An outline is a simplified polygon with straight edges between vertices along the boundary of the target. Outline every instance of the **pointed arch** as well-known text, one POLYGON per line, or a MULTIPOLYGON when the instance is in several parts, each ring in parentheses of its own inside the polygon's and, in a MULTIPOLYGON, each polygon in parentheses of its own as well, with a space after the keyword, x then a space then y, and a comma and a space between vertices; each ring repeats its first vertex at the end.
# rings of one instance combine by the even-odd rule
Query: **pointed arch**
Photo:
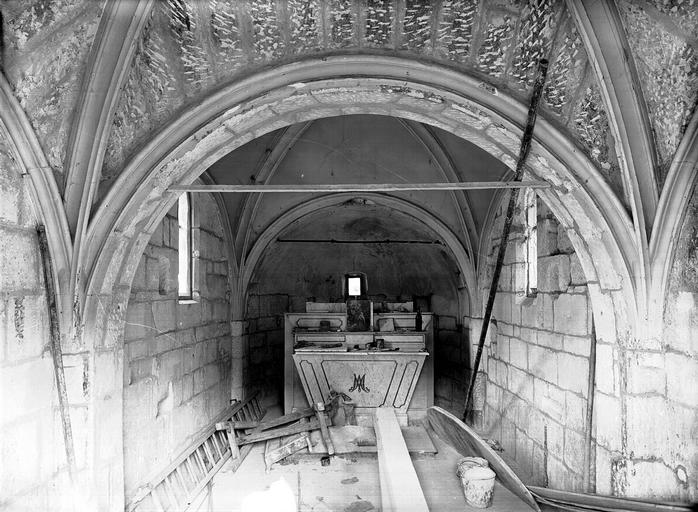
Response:
MULTIPOLYGON (((477 291, 475 266, 468 253, 456 235, 442 222, 430 212, 403 199, 379 193, 360 194, 362 198, 369 199, 379 205, 399 211, 410 217, 417 223, 424 225, 433 232, 436 236, 444 241, 459 269, 462 282, 458 283, 459 287, 465 286, 469 295, 470 303, 474 302, 477 291)), ((243 264, 240 283, 240 289, 244 294, 254 273, 265 251, 274 240, 292 223, 320 209, 339 205, 358 196, 353 193, 342 193, 323 196, 306 201, 280 216, 265 229, 255 242, 243 264)))
POLYGON ((4 74, 0 73, 0 127, 5 137, 10 143, 18 163, 28 180, 29 189, 38 219, 45 227, 53 265, 54 284, 58 294, 58 306, 61 312, 62 331, 67 332, 70 325, 71 298, 69 280, 72 248, 69 229, 55 177, 28 118, 15 97, 11 86, 7 81, 4 74))

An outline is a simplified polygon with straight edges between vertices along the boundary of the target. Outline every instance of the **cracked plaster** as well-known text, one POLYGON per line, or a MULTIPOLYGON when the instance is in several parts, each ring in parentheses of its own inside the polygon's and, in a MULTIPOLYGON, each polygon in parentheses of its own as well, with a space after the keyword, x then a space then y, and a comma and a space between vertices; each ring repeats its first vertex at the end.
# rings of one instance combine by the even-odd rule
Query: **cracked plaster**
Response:
POLYGON ((471 0, 445 1, 437 8, 411 1, 396 9, 393 2, 373 0, 367 3, 345 0, 331 0, 321 6, 315 1, 283 0, 264 4, 252 2, 244 8, 235 8, 222 0, 209 0, 196 5, 190 0, 175 2, 169 0, 153 11, 151 21, 143 32, 125 89, 116 111, 114 129, 109 141, 100 190, 103 197, 128 159, 149 137, 186 107, 221 85, 249 75, 259 68, 337 49, 352 53, 390 50, 401 56, 427 58, 434 62, 457 66, 468 73, 486 76, 486 85, 495 84, 525 104, 528 100, 535 58, 551 57, 551 77, 544 95, 543 113, 568 131, 569 135, 594 158, 619 196, 624 199, 613 139, 605 135, 606 126, 593 116, 570 115, 572 108, 584 99, 591 110, 605 119, 604 107, 599 95, 590 95, 577 84, 588 81, 592 91, 596 90, 585 52, 563 2, 544 1, 540 10, 532 10, 523 3, 509 0, 500 4, 479 5, 471 0))

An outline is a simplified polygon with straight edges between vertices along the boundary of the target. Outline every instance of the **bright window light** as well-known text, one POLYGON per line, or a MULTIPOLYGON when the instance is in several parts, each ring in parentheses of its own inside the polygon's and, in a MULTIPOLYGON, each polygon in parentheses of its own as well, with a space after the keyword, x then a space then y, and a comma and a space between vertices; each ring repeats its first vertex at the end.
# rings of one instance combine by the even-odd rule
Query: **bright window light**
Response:
POLYGON ((526 286, 526 295, 529 296, 535 295, 537 291, 537 263, 538 259, 537 238, 537 195, 534 189, 526 189, 524 197, 524 202, 526 218, 526 269, 527 273, 526 286))
POLYGON ((348 296, 361 296, 361 277, 348 277, 348 296))
POLYGON ((190 299, 192 296, 192 261, 191 238, 191 212, 190 197, 188 193, 183 193, 178 200, 178 294, 181 299, 190 299))

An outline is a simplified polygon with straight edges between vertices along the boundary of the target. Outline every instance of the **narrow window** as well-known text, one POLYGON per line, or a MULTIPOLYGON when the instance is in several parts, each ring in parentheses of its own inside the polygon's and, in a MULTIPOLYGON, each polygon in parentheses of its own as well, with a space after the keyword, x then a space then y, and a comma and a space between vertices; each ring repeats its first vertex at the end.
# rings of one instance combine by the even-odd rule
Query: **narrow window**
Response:
POLYGON ((367 291, 367 281, 366 274, 361 272, 351 272, 344 275, 344 290, 345 298, 365 298, 367 291))
POLYGON ((348 296, 358 296, 362 295, 361 290, 361 281, 360 277, 348 277, 348 296))
POLYGON ((537 292, 537 200, 537 195, 534 189, 526 189, 524 195, 524 203, 526 224, 525 237, 525 256, 526 278, 526 296, 535 296, 537 292))
POLYGON ((180 300, 190 300, 193 298, 192 273, 192 230, 191 199, 189 193, 183 193, 178 200, 178 295, 180 300))

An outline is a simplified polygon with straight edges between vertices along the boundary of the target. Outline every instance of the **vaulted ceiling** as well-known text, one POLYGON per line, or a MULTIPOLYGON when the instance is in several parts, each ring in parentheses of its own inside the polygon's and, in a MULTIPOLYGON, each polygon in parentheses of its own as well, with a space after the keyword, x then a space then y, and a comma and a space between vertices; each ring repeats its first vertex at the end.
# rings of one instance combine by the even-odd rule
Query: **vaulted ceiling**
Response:
MULTIPOLYGON (((480 148, 441 129, 426 127, 420 123, 384 116, 352 115, 326 118, 294 125, 265 135, 228 154, 209 169, 208 175, 216 184, 273 184, 414 183, 458 181, 497 181, 508 175, 508 167, 480 148)), ((406 192, 393 194, 429 212, 445 223, 471 253, 477 250, 479 239, 493 195, 493 190, 406 192)), ((245 260, 256 240, 281 214, 308 201, 310 196, 306 193, 291 194, 223 194, 235 239, 238 261, 245 260)), ((412 233, 414 220, 399 217, 393 220, 393 239, 405 238, 396 234, 401 231, 412 233)))
MULTIPOLYGON (((82 240, 95 210, 122 174, 125 165, 159 133, 222 88, 276 65, 322 57, 363 54, 399 57, 456 70, 479 81, 481 90, 526 105, 529 99, 537 60, 545 57, 551 62, 540 115, 564 135, 573 148, 588 157, 636 224, 638 252, 649 253, 649 239, 665 181, 684 159, 681 146, 694 113, 698 91, 698 6, 694 0, 618 0, 612 3, 581 0, 367 0, 285 0, 271 1, 177 0, 105 1, 91 0, 7 0, 2 5, 3 71, 40 144, 64 202, 72 240, 82 240)), ((448 180, 500 179, 505 168, 467 142, 417 122, 357 117, 301 123, 267 135, 223 159, 210 170, 211 179, 229 184, 262 181, 295 182, 299 179, 357 181, 349 177, 383 181, 415 180, 427 170, 448 180), (380 150, 389 144, 401 158, 380 150), (348 136, 349 144, 328 134, 348 136)), ((444 219, 465 244, 475 248, 492 194, 460 192, 437 204, 444 219)), ((266 200, 227 198, 239 259, 273 214, 266 200)), ((292 207, 297 198, 289 196, 284 207, 292 207)))

